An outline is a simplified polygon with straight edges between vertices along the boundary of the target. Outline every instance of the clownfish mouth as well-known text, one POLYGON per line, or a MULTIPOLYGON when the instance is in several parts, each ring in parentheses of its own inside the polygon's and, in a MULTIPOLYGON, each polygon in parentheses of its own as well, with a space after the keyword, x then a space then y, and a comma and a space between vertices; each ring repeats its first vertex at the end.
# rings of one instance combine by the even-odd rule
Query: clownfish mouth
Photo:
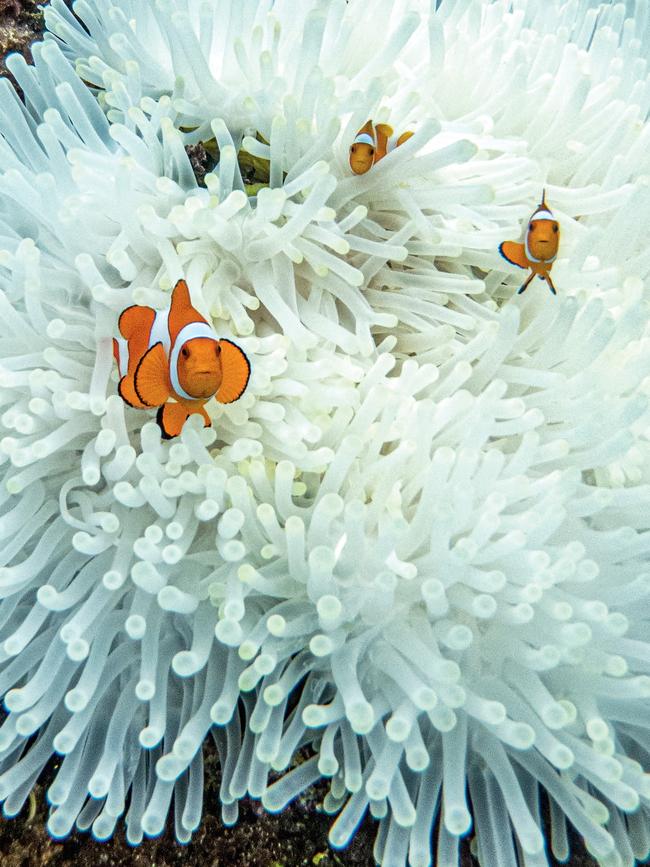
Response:
POLYGON ((194 400, 208 400, 213 396, 219 390, 211 387, 209 388, 202 388, 198 383, 192 390, 188 392, 194 400))
POLYGON ((209 398, 215 394, 219 387, 215 377, 215 371, 209 369, 192 371, 192 374, 186 387, 187 392, 193 395, 194 398, 204 400, 209 398))

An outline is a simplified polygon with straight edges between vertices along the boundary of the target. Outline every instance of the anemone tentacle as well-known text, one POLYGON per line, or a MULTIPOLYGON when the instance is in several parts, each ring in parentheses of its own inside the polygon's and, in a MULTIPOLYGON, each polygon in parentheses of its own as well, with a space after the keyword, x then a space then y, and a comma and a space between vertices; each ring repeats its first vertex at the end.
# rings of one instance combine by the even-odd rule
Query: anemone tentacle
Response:
POLYGON ((64 837, 75 826, 106 840, 122 820, 131 844, 164 830, 173 796, 177 840, 187 843, 201 820, 204 741, 213 737, 222 767, 222 820, 231 825, 246 793, 275 812, 320 778, 330 779, 331 844, 345 847, 366 810, 380 823, 374 857, 385 867, 456 865, 460 838, 473 827, 482 867, 547 864, 546 849, 565 859, 570 824, 602 867, 626 867, 650 852, 650 648, 647 632, 650 592, 650 333, 647 298, 650 191, 649 5, 564 1, 381 2, 369 20, 366 3, 354 2, 77 0, 73 16, 62 0, 46 8, 48 34, 33 50, 34 66, 15 56, 8 63, 25 94, 25 103, 0 79, 0 689, 7 713, 0 727, 0 795, 6 815, 16 815, 54 752, 63 757, 49 792, 49 832, 64 837), (163 441, 153 415, 126 407, 117 394, 111 340, 119 312, 133 303, 162 308, 182 275, 201 314, 244 349, 253 366, 250 386, 238 403, 207 406, 213 427, 191 418, 178 439, 163 441), (516 298, 517 277, 497 252, 500 241, 517 234, 543 187, 563 230, 553 297, 534 288, 516 298), (368 116, 416 133, 365 175, 353 177, 346 164, 349 141, 368 116), (268 184, 250 196, 236 154, 242 149, 268 163, 268 184), (220 160, 199 186, 185 148, 214 140, 220 160), (545 792, 550 803, 550 840, 544 841, 539 802, 545 792))

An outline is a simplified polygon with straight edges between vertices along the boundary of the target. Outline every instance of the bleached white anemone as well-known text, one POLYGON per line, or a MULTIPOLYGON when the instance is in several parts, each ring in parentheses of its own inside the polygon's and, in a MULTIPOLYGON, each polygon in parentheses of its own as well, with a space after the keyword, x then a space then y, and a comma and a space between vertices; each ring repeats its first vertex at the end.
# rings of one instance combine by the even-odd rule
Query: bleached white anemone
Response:
POLYGON ((25 104, 0 80, 0 456, 4 474, 0 523, 0 685, 8 714, 0 729, 0 794, 6 814, 16 814, 54 751, 63 757, 49 793, 51 834, 64 837, 75 825, 106 839, 123 816, 131 843, 163 830, 173 796, 176 837, 185 842, 200 823, 203 785, 202 744, 211 733, 221 756, 223 820, 231 824, 246 792, 274 811, 320 777, 332 778, 325 806, 336 814, 330 841, 343 847, 367 808, 380 822, 374 855, 384 867, 457 864, 459 838, 473 826, 483 867, 548 864, 545 849, 566 858, 568 821, 603 867, 630 865, 650 852, 650 568, 650 335, 647 297, 650 196, 649 6, 554 0, 407 2, 238 2, 77 0, 75 19, 60 0, 46 10, 49 37, 34 49, 34 69, 15 56, 9 64, 25 93, 25 104), (192 418, 177 441, 163 442, 155 422, 117 397, 110 345, 119 311, 133 302, 164 308, 180 275, 220 336, 234 336, 252 360, 252 379, 244 398, 230 406, 209 405, 214 427, 200 430, 192 418), (518 298, 519 277, 497 254, 500 241, 518 236, 543 187, 563 230, 553 299, 538 280, 518 298), (346 165, 349 142, 368 116, 416 134, 365 175, 354 178, 346 165), (270 161, 270 186, 247 198, 236 160, 240 146, 270 161), (215 137, 220 163, 198 188, 184 147, 215 137), (550 798, 550 840, 543 837, 540 793, 550 798), (314 757, 294 764, 300 746, 314 757))

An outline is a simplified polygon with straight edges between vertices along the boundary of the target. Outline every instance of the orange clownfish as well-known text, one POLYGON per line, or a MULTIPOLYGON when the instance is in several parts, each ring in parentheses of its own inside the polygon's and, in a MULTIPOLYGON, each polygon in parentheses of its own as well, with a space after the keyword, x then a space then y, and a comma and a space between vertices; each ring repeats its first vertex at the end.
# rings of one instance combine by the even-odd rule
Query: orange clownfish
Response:
POLYGON ((552 265, 557 256, 560 236, 559 225, 546 203, 544 189, 542 201, 529 220, 524 243, 508 241, 502 243, 499 247, 499 252, 510 263, 525 269, 531 269, 531 273, 518 291, 518 295, 524 292, 536 275, 546 281, 552 294, 557 294, 550 276, 552 265))
POLYGON ((373 124, 372 120, 368 120, 366 124, 359 130, 349 150, 349 161, 352 171, 356 174, 364 174, 376 163, 393 150, 404 142, 414 134, 412 131, 406 131, 398 137, 394 137, 393 128, 386 124, 373 124))
POLYGON ((244 352, 230 340, 218 338, 211 327, 192 305, 188 287, 183 279, 175 284, 169 310, 157 311, 147 306, 132 305, 123 311, 118 322, 120 337, 113 339, 113 352, 120 374, 118 393, 129 406, 140 409, 158 407, 157 420, 164 438, 171 438, 179 435, 188 416, 197 412, 203 417, 205 426, 210 426, 210 419, 203 406, 214 396, 220 403, 229 403, 239 399, 247 386, 250 375, 250 364, 244 352))

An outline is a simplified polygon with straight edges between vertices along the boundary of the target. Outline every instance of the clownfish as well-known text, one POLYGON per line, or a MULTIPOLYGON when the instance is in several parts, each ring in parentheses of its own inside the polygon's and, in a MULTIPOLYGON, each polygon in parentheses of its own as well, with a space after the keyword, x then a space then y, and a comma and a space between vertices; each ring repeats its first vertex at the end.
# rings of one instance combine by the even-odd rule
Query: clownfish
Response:
POLYGON ((158 408, 157 420, 164 438, 168 439, 179 435, 186 420, 191 414, 198 413, 203 417, 205 427, 212 423, 204 408, 205 403, 213 397, 221 403, 231 403, 239 398, 247 386, 250 375, 250 364, 244 352, 230 340, 217 337, 212 328, 192 305, 187 284, 182 278, 174 285, 169 310, 157 311, 150 307, 135 305, 126 308, 119 317, 118 326, 120 337, 113 339, 113 352, 120 374, 118 393, 129 406, 140 409, 158 408))
POLYGON ((552 294, 557 294, 550 276, 552 265, 557 256, 560 236, 559 225, 546 203, 544 189, 541 203, 531 216, 529 220, 524 243, 508 241, 502 243, 499 247, 500 254, 510 263, 525 269, 531 269, 531 274, 517 292, 520 294, 524 292, 536 275, 546 281, 552 294))
POLYGON ((352 171, 356 174, 364 174, 376 163, 390 152, 403 143, 415 133, 407 131, 396 137, 392 128, 386 124, 373 124, 372 120, 368 120, 366 124, 359 130, 349 150, 349 161, 352 171))

